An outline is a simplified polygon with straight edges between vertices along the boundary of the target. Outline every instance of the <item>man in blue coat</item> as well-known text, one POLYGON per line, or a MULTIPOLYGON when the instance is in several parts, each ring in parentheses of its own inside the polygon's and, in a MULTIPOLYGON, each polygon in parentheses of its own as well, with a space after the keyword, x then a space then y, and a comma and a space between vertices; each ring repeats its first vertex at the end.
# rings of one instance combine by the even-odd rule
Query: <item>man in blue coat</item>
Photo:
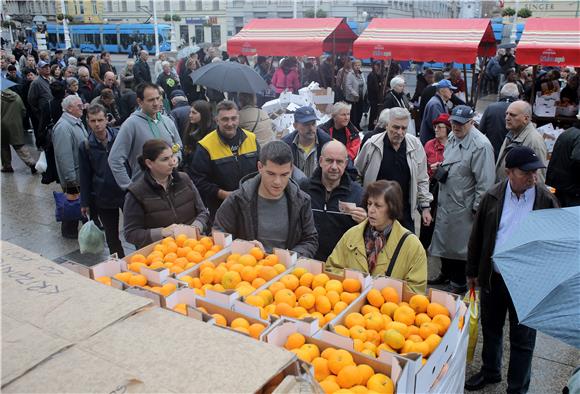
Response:
POLYGON ((435 135, 432 123, 441 113, 447 113, 447 102, 452 98, 453 90, 457 89, 449 80, 443 79, 436 84, 435 86, 437 90, 435 96, 432 97, 426 105, 422 120, 420 132, 420 139, 423 146, 428 141, 432 139, 436 136, 435 135))

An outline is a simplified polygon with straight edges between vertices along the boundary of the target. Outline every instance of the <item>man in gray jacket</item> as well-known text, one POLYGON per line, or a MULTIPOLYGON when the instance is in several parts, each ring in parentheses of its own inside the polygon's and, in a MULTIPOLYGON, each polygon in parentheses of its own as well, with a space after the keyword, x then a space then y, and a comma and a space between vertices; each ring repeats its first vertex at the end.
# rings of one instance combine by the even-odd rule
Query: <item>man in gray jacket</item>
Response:
POLYGON ((440 167, 436 176, 439 182, 438 209, 430 251, 431 255, 441 258, 441 273, 437 279, 427 282, 431 284, 442 284, 449 281, 446 291, 460 294, 466 291, 466 282, 465 271, 467 256, 467 247, 474 217, 482 197, 495 182, 493 148, 488 139, 473 126, 474 111, 468 106, 461 105, 454 108, 450 118, 452 125, 452 132, 445 147, 444 160, 440 167))
POLYGON ((232 234, 235 239, 255 240, 261 243, 267 252, 271 252, 273 248, 289 249, 305 257, 312 258, 318 249, 318 236, 313 217, 310 198, 291 178, 293 167, 292 149, 284 142, 279 140, 269 142, 261 149, 258 164, 259 174, 246 177, 246 181, 242 181, 240 188, 229 195, 217 211, 213 228, 232 234))
MULTIPOLYGON (((61 186, 68 200, 75 200, 79 198, 80 190, 80 175, 79 146, 88 137, 88 133, 81 120, 83 113, 83 103, 79 96, 71 95, 63 99, 62 104, 63 114, 53 128, 53 133, 52 140, 54 148, 55 162, 61 186)), ((62 221, 61 225, 62 237, 75 239, 78 235, 78 220, 76 221, 62 221)))
MULTIPOLYGON (((509 131, 501 147, 496 165, 496 182, 506 181, 507 177, 505 170, 505 158, 510 149, 514 146, 523 145, 531 148, 544 163, 547 164, 547 147, 541 134, 537 131, 532 122, 532 108, 530 104, 524 101, 520 100, 510 104, 505 114, 506 127, 509 131)), ((539 184, 545 184, 546 169, 542 168, 537 173, 539 184)))
POLYGON ((120 187, 125 190, 131 182, 141 175, 141 170, 137 159, 142 153, 142 148, 146 141, 153 139, 162 139, 168 142, 181 161, 181 154, 182 142, 179 134, 172 119, 160 113, 162 109, 162 102, 159 85, 150 83, 142 83, 136 88, 137 100, 140 110, 134 112, 122 125, 109 155, 108 161, 114 177, 120 187))

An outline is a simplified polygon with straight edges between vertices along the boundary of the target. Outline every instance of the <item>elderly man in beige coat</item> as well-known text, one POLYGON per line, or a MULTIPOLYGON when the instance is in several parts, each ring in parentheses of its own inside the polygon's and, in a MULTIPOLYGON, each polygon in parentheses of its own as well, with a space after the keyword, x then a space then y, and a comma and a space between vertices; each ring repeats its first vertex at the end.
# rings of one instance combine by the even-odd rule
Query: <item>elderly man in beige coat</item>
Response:
POLYGON ((273 122, 265 111, 257 107, 256 102, 256 95, 248 93, 239 93, 238 97, 240 105, 239 116, 239 126, 244 129, 253 132, 256 136, 259 145, 263 146, 268 142, 274 140, 275 135, 273 129, 273 122))
MULTIPOLYGON (((505 169, 505 158, 511 147, 519 145, 530 147, 545 164, 547 164, 547 148, 542 136, 536 129, 531 121, 532 115, 532 108, 529 103, 519 100, 510 104, 506 111, 506 126, 508 133, 500 149, 496 166, 496 182, 504 181, 507 177, 505 169)), ((546 169, 544 168, 537 171, 538 181, 541 185, 545 183, 546 169)))
POLYGON ((432 219, 430 211, 430 204, 433 199, 432 195, 429 191, 429 179, 427 171, 426 154, 418 138, 406 133, 410 120, 410 114, 408 110, 398 107, 390 109, 387 131, 373 136, 364 144, 355 160, 355 165, 363 181, 364 187, 377 180, 384 179, 397 181, 401 187, 404 199, 403 216, 400 221, 402 225, 411 231, 415 233, 413 213, 416 209, 420 207, 423 224, 429 225, 432 219))

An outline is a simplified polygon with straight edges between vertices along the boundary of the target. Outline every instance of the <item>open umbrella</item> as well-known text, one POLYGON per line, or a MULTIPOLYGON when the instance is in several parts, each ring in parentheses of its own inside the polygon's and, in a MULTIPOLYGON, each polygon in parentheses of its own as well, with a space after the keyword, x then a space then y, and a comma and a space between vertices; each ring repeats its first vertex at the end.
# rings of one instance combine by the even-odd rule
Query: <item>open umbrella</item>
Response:
POLYGON ((498 267, 512 298, 520 323, 543 332, 580 349, 580 206, 571 208, 538 210, 530 212, 522 221, 509 240, 496 251, 493 258, 498 267))
POLYGON ((4 77, 3 76, 0 80, 0 84, 1 88, 2 91, 16 85, 18 84, 12 81, 11 81, 4 77))
POLYGON ((223 92, 231 92, 256 93, 262 91, 268 87, 268 86, 262 77, 250 67, 246 65, 242 65, 236 62, 216 62, 204 66, 192 72, 190 75, 194 84, 203 86, 223 92))
POLYGON ((200 50, 200 47, 196 45, 192 46, 188 46, 186 47, 181 49, 176 55, 178 60, 184 58, 186 58, 191 55, 189 54, 196 53, 200 50))

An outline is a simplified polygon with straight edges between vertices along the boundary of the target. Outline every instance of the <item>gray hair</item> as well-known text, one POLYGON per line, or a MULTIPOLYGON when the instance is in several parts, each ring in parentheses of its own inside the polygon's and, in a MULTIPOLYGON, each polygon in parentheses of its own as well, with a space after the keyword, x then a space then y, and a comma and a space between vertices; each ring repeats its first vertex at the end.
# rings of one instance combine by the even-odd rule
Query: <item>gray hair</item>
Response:
POLYGON ((77 78, 73 77, 70 77, 66 79, 67 86, 69 86, 75 83, 77 84, 79 83, 77 78))
POLYGON ((82 70, 83 72, 86 71, 86 72, 90 77, 90 73, 88 68, 83 66, 82 66, 78 68, 77 73, 80 74, 82 70))
POLYGON ((391 89, 394 89, 396 86, 405 84, 405 81, 403 77, 399 76, 396 76, 391 80, 390 85, 391 89))
POLYGON ((376 123, 376 127, 380 127, 385 128, 388 126, 389 121, 389 117, 390 109, 387 108, 387 109, 382 110, 378 118, 376 123))
POLYGON ((410 113, 407 109, 399 107, 395 107, 390 109, 389 114, 389 118, 388 123, 390 123, 394 120, 399 119, 405 119, 409 120, 410 118, 410 113))
POLYGON ((335 103, 332 108, 331 113, 333 117, 338 114, 338 113, 344 109, 349 110, 350 112, 352 105, 345 102, 341 101, 335 103))
POLYGON ((69 57, 68 60, 68 65, 71 66, 76 66, 78 61, 77 62, 77 58, 73 57, 69 57))
POLYGON ((500 95, 501 98, 508 98, 506 97, 518 98, 520 94, 518 89, 517 84, 509 82, 511 83, 507 83, 501 88, 500 95))
POLYGON ((167 61, 162 61, 161 66, 163 67, 167 66, 169 67, 171 66, 169 62, 167 61))
POLYGON ((61 104, 62 110, 68 112, 67 109, 75 104, 75 102, 79 101, 83 102, 82 101, 79 96, 75 95, 69 95, 64 98, 61 104))

